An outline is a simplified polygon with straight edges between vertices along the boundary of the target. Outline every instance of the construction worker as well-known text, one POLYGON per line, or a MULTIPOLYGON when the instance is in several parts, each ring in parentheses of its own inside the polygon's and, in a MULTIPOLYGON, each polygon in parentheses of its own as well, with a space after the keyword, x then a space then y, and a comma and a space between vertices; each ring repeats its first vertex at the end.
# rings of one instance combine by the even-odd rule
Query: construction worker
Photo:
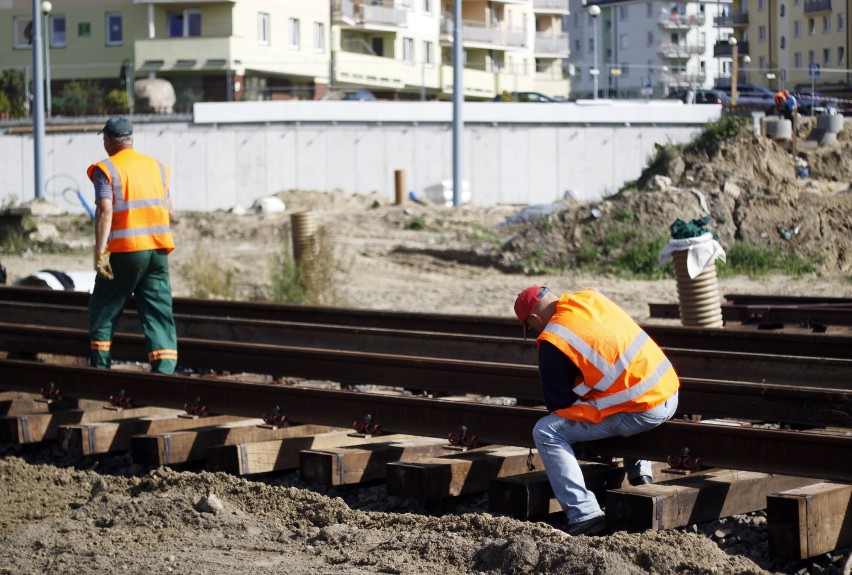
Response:
MULTIPOLYGON (((679 381, 671 364, 657 344, 617 305, 593 289, 558 296, 544 286, 532 286, 522 291, 515 301, 514 310, 523 327, 525 339, 528 328, 538 332, 539 372, 543 397, 549 414, 540 419, 533 430, 533 437, 555 496, 567 516, 568 526, 563 530, 572 535, 595 535, 606 530, 606 519, 593 493, 587 489, 573 449, 575 443, 617 436, 629 436, 655 428, 671 418, 676 410, 679 381)), ((624 459, 625 470, 631 485, 652 483, 651 462, 624 459)))
POLYGON ((97 274, 89 306, 89 325, 91 345, 90 362, 94 367, 109 368, 111 364, 110 348, 114 327, 130 297, 135 294, 138 313, 145 337, 152 372, 174 374, 177 360, 177 338, 173 314, 168 255, 175 248, 170 226, 172 207, 168 184, 169 168, 160 161, 133 150, 133 126, 129 119, 117 115, 109 118, 100 132, 109 158, 89 166, 87 174, 94 186, 96 199, 95 222, 95 267, 97 274))
POLYGON ((776 111, 777 111, 779 115, 783 115, 783 112, 786 106, 786 100, 785 93, 782 89, 782 91, 777 91, 774 98, 776 111))
POLYGON ((783 94, 784 96, 784 106, 781 112, 782 116, 786 119, 792 122, 797 112, 797 101, 795 97, 791 95, 788 90, 784 90, 783 94))

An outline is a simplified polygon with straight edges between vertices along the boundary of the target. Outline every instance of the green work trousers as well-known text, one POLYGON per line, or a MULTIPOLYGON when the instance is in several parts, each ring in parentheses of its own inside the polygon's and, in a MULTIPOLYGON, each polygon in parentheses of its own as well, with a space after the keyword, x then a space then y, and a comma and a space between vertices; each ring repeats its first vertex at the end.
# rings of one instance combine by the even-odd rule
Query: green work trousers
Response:
POLYGON ((169 273, 168 257, 165 249, 110 254, 110 263, 115 277, 112 281, 97 275, 89 306, 89 327, 91 343, 90 364, 95 367, 107 368, 111 366, 110 346, 115 326, 131 296, 135 294, 138 315, 144 335, 152 372, 168 374, 174 373, 177 361, 177 337, 173 314, 172 295, 169 273))

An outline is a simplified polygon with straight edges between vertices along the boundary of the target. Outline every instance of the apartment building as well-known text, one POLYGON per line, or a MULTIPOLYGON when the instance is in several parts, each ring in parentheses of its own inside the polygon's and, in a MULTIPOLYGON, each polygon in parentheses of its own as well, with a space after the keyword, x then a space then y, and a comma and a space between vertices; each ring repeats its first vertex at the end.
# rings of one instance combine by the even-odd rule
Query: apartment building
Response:
MULTIPOLYGON (((386 98, 415 99, 448 99, 453 91, 452 47, 455 17, 452 0, 181 0, 54 0, 49 12, 39 15, 45 19, 50 76, 54 95, 70 80, 89 80, 107 88, 119 86, 123 72, 135 78, 158 77, 170 80, 176 88, 179 110, 186 110, 193 101, 212 101, 323 98, 329 90, 369 89, 386 98)), ((562 24, 568 13, 568 0, 463 0, 461 19, 463 34, 465 97, 486 100, 505 91, 543 91, 558 97, 570 96, 570 79, 567 73, 568 40, 562 24)), ((13 33, 0 35, 0 68, 19 68, 32 78, 32 2, 28 0, 0 0, 0 28, 13 33)))
POLYGON ((711 87, 716 79, 730 69, 730 57, 714 55, 714 46, 719 38, 727 38, 733 31, 717 18, 731 10, 731 0, 720 0, 671 2, 655 0, 570 0, 569 31, 574 95, 593 98, 596 84, 599 97, 663 97, 675 89, 687 87, 711 87))
POLYGON ((849 28, 850 3, 845 0, 734 0, 735 28, 750 60, 749 68, 756 82, 772 88, 809 88, 812 83, 818 88, 840 91, 848 88, 850 81, 849 49, 852 42, 852 33, 849 28))

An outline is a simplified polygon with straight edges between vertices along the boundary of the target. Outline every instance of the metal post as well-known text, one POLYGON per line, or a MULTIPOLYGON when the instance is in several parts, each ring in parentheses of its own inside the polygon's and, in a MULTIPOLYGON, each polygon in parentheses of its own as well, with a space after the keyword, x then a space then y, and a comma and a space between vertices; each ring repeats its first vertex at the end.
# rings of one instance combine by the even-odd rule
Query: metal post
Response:
POLYGON ((732 35, 728 40, 728 41, 732 49, 732 66, 731 89, 731 107, 735 107, 737 104, 737 86, 738 64, 738 45, 737 39, 732 35))
POLYGON ((599 81, 599 77, 600 71, 598 65, 598 17, 601 12, 601 8, 597 4, 593 4, 587 7, 588 14, 592 16, 593 20, 593 57, 594 67, 591 72, 593 76, 593 99, 598 99, 599 81))
POLYGON ((463 99, 463 72, 464 68, 462 38, 462 0, 454 0, 453 60, 454 73, 453 88, 453 205, 458 206, 462 204, 462 142, 463 120, 462 113, 463 99))
POLYGON ((45 57, 45 89, 46 117, 50 118, 52 114, 51 79, 50 71, 50 48, 51 32, 49 20, 52 7, 52 3, 48 0, 44 0, 41 4, 42 11, 44 15, 44 19, 45 57))
POLYGON ((42 39, 42 27, 41 8, 39 0, 32 0, 33 28, 32 46, 33 52, 33 66, 34 70, 33 85, 34 98, 32 111, 33 119, 35 200, 43 200, 45 183, 43 168, 44 158, 45 122, 42 39))

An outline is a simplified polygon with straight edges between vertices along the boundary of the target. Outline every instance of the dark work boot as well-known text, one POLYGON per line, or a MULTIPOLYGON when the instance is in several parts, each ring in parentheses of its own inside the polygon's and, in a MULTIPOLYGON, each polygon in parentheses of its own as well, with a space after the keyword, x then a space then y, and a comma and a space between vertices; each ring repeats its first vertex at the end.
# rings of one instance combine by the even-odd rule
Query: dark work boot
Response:
POLYGON ((586 535, 598 535, 605 531, 607 527, 605 515, 600 515, 586 520, 574 523, 570 523, 562 530, 566 533, 573 536, 586 535))
POLYGON ((629 480, 630 485, 635 486, 641 485, 652 484, 653 480, 651 476, 641 475, 637 477, 629 480))

